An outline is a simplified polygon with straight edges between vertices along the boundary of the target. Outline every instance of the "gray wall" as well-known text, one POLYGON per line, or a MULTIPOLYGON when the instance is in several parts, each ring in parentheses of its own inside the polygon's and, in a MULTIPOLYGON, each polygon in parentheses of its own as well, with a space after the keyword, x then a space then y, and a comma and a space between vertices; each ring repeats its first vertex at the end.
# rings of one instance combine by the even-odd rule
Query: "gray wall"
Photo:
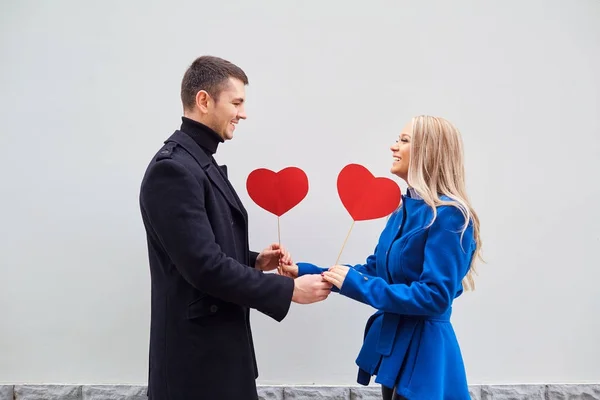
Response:
MULTIPOLYGON (((281 219, 282 239, 297 260, 333 264, 351 223, 337 196, 335 182, 339 170, 350 161, 360 163, 386 177, 392 160, 388 148, 410 116, 423 113, 445 116, 462 130, 466 147, 469 192, 481 218, 486 264, 480 265, 478 290, 457 300, 453 320, 463 351, 470 383, 596 382, 600 380, 600 298, 596 284, 600 277, 599 182, 600 144, 600 2, 596 0, 422 1, 280 1, 160 2, 4 1, 0 5, 0 130, 2 149, 0 160, 0 383, 146 383, 149 313, 149 278, 144 234, 137 203, 140 180, 149 158, 180 122, 179 84, 186 67, 198 54, 222 55, 244 68, 249 76, 247 120, 239 125, 234 141, 221 146, 217 161, 228 164, 231 178, 251 214, 251 246, 258 250, 277 239, 277 219, 252 203, 245 191, 245 178, 256 167, 277 170, 293 164, 306 170, 312 187, 305 201, 281 219)), ((353 384, 356 374, 354 363, 370 308, 333 294, 324 304, 294 307, 281 324, 255 312, 253 320, 262 384, 353 384)), ((371 253, 385 220, 356 223, 341 262, 359 263, 371 253)))

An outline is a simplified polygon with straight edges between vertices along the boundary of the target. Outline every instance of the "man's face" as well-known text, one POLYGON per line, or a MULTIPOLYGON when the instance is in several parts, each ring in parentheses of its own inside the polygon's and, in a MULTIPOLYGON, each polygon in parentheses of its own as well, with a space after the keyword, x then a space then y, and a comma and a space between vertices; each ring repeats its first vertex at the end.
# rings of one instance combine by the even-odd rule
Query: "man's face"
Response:
POLYGON ((236 126, 240 119, 246 119, 245 106, 245 86, 243 82, 234 78, 229 78, 228 82, 220 93, 217 101, 210 101, 208 105, 208 114, 207 125, 217 133, 225 140, 232 140, 236 126))

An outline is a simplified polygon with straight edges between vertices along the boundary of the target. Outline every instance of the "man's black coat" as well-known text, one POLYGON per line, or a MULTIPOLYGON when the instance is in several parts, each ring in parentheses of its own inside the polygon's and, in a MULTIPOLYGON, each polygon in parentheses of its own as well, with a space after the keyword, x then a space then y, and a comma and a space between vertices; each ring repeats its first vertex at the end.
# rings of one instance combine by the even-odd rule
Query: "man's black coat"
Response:
POLYGON ((266 274, 254 267, 258 254, 249 250, 247 213, 227 178, 226 173, 204 149, 187 133, 176 131, 166 142, 149 164, 141 185, 140 206, 147 237, 151 277, 151 317, 148 394, 151 400, 252 400, 257 398, 255 380, 258 375, 249 320, 249 309, 254 308, 278 321, 282 320, 289 310, 294 284, 292 279, 274 274, 266 274))

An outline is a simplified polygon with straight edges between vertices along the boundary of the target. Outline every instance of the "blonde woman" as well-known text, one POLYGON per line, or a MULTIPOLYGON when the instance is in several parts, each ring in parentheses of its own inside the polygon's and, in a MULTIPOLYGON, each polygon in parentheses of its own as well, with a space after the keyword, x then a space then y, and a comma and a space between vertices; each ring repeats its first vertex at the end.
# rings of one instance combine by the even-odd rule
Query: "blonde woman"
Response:
POLYGON ((353 266, 336 265, 326 270, 305 262, 283 268, 291 276, 319 273, 339 290, 340 294, 372 306, 379 310, 367 321, 363 345, 356 360, 359 369, 358 383, 368 385, 372 376, 376 376, 375 382, 382 384, 383 399, 405 399, 466 400, 470 399, 462 356, 450 319, 453 301, 466 289, 473 289, 474 262, 480 253, 479 220, 468 199, 465 187, 462 140, 459 131, 445 119, 428 116, 418 116, 410 121, 400 134, 398 140, 391 148, 393 155, 392 173, 407 182, 408 190, 399 209, 390 217, 373 254, 367 258, 366 263, 353 266))

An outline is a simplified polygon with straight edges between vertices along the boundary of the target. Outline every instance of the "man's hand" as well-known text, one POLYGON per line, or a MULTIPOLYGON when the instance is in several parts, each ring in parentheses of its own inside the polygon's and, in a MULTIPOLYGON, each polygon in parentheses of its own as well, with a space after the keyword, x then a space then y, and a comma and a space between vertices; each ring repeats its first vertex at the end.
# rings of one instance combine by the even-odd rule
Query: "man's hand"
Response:
POLYGON ((292 299, 293 302, 301 304, 309 304, 324 300, 327 298, 331 291, 332 284, 325 282, 320 275, 314 275, 305 275, 294 280, 294 289, 292 299))
POLYGON ((270 271, 278 268, 280 264, 292 264, 293 262, 291 256, 287 250, 282 246, 280 247, 278 243, 274 243, 260 253, 257 258, 255 267, 263 271, 270 271))

